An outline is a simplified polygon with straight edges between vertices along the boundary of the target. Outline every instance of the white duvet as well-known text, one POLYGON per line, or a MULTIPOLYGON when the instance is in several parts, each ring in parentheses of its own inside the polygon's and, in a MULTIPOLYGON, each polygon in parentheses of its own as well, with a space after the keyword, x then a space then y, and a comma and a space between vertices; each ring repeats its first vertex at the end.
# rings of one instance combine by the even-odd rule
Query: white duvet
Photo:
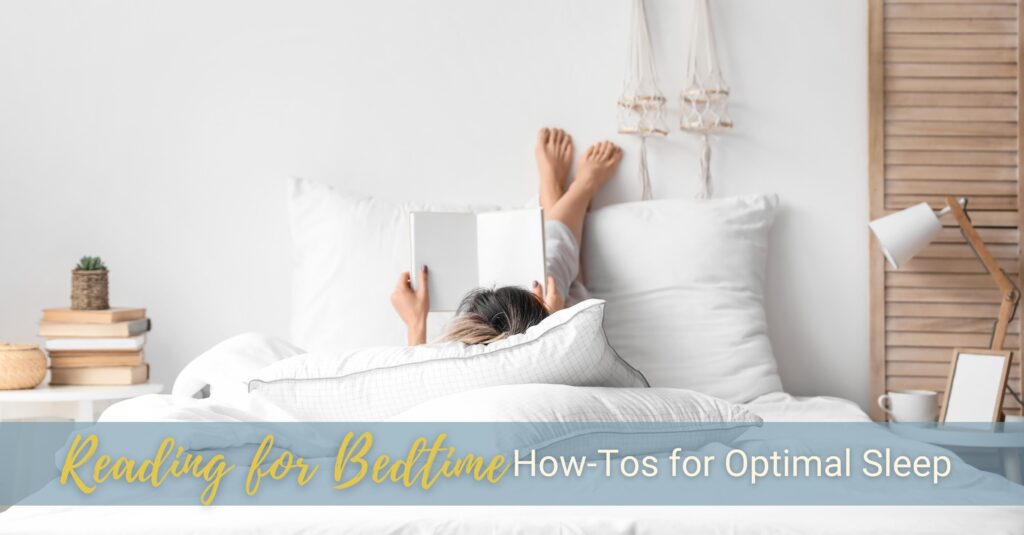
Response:
MULTIPOLYGON (((312 507, 176 506, 154 507, 112 506, 17 506, 0 514, 0 533, 276 533, 287 532, 320 533, 620 533, 650 534, 691 532, 733 534, 758 533, 956 533, 1003 533, 1024 535, 1024 507, 812 507, 661 506, 657 507, 444 507, 318 506, 312 507)), ((172 395, 144 396, 116 404, 103 413, 103 421, 294 421, 290 414, 257 396, 246 395, 241 387, 246 377, 275 359, 295 353, 293 347, 260 347, 259 337, 254 337, 247 358, 215 353, 209 361, 196 363, 184 371, 172 395), (189 396, 205 384, 211 385, 209 398, 198 399, 189 396)), ((797 398, 780 392, 762 396, 744 407, 767 421, 868 421, 868 417, 852 402, 836 398, 797 398)), ((998 476, 977 471, 965 474, 962 485, 982 491, 1001 492, 1010 484, 998 476)))

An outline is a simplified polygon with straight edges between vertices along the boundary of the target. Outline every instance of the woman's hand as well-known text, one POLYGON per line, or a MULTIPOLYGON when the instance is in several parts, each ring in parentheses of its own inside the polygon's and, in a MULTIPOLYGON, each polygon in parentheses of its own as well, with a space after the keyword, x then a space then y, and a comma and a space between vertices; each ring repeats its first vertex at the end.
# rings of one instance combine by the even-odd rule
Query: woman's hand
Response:
POLYGON ((552 276, 547 276, 546 292, 539 282, 535 281, 533 285, 533 294, 543 302, 549 313, 555 312, 564 308, 565 304, 565 300, 558 292, 556 282, 552 276))
POLYGON ((429 298, 427 286, 427 267, 423 266, 418 275, 418 290, 412 290, 410 272, 402 273, 391 296, 391 303, 407 328, 408 344, 412 346, 426 343, 426 333, 427 315, 429 311, 429 298))

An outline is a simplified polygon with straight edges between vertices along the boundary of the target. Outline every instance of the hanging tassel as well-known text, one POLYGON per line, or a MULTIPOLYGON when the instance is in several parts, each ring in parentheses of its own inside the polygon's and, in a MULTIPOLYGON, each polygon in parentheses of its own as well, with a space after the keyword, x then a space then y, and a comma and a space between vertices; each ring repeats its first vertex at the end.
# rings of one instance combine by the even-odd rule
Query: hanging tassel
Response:
POLYGON ((651 200, 652 196, 649 171, 648 166, 646 140, 646 136, 640 136, 640 151, 639 174, 642 190, 642 200, 651 200))
POLYGON ((711 197, 711 178, 710 174, 711 146, 709 136, 706 132, 702 135, 702 145, 700 162, 701 190, 694 196, 699 199, 706 199, 711 197))

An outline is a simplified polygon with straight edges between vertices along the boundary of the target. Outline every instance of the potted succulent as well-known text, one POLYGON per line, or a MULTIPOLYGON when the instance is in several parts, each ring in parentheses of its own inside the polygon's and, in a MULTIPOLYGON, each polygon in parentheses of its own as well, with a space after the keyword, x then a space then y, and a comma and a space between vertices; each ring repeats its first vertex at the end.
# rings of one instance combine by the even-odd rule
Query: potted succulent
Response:
POLYGON ((71 308, 75 310, 104 310, 109 309, 108 292, 108 271, 100 257, 83 256, 72 273, 71 308))

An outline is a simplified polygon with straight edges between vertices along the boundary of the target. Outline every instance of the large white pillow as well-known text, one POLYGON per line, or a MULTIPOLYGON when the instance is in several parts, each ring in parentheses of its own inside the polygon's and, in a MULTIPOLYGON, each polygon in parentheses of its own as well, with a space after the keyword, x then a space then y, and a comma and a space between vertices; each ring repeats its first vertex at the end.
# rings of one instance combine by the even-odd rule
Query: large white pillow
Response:
POLYGON ((617 449, 622 454, 634 455, 669 451, 677 447, 693 451, 713 442, 728 442, 751 426, 760 424, 761 419, 740 405, 685 389, 580 387, 549 384, 523 384, 483 388, 446 396, 425 402, 395 416, 390 420, 401 422, 512 422, 533 425, 494 426, 496 447, 503 451, 535 449, 546 454, 592 454, 599 449, 617 449))
POLYGON ((419 403, 445 395, 487 386, 527 383, 553 383, 583 386, 646 387, 647 383, 642 374, 621 359, 609 345, 602 329, 605 304, 599 300, 589 300, 553 314, 524 333, 486 345, 469 345, 454 343, 408 347, 364 349, 341 358, 324 355, 303 355, 283 360, 264 369, 249 384, 249 391, 264 396, 303 420, 373 421, 386 419, 419 403))
POLYGON ((614 205, 591 212, 586 221, 583 250, 585 283, 593 295, 607 301, 606 332, 610 341, 620 354, 645 374, 652 386, 686 388, 735 402, 745 402, 769 392, 782 390, 768 336, 763 300, 768 237, 778 199, 773 195, 703 200, 660 200, 614 205))
POLYGON ((392 309, 389 298, 399 273, 410 269, 409 225, 408 216, 411 211, 483 211, 497 208, 434 205, 409 203, 401 204, 339 191, 327 185, 299 178, 290 178, 288 182, 288 201, 293 247, 292 342, 310 351, 342 351, 370 346, 399 345, 405 342, 405 327, 392 309))

